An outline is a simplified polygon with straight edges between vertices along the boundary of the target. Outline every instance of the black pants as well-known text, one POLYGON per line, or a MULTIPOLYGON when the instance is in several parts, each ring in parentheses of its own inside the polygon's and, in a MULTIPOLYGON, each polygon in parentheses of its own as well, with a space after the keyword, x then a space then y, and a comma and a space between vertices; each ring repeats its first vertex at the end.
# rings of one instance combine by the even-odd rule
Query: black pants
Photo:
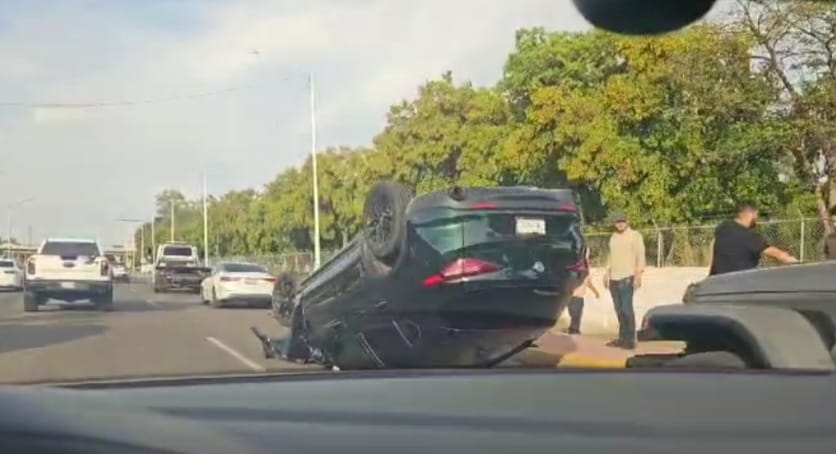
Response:
POLYGON ((611 280, 609 283, 609 289, 611 293, 614 305, 615 312, 619 323, 619 338, 623 344, 634 344, 636 340, 636 326, 633 301, 634 290, 633 277, 617 280, 611 280))
POLYGON ((584 297, 571 296, 568 306, 568 310, 570 317, 569 334, 580 334, 581 319, 582 317, 584 305, 584 297))

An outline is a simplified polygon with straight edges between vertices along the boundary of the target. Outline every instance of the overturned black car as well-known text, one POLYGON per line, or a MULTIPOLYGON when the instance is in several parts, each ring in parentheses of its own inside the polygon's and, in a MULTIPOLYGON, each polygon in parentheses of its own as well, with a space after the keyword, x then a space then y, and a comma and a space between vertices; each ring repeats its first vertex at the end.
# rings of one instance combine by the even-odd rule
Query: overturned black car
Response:
POLYGON ((528 347, 554 324, 575 288, 587 272, 580 208, 573 191, 524 187, 462 188, 434 192, 412 198, 404 187, 391 183, 380 183, 371 190, 364 205, 364 230, 342 250, 296 286, 284 278, 276 287, 286 297, 274 299, 274 312, 281 323, 291 328, 290 337, 278 342, 253 329, 264 345, 266 355, 348 369, 444 367, 491 367, 528 347))

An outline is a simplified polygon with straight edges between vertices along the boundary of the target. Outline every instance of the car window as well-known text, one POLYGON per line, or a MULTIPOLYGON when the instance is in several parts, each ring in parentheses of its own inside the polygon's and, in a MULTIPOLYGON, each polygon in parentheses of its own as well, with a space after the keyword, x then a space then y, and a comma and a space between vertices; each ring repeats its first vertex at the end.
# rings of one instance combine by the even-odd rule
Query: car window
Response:
POLYGON ((57 241, 50 241, 45 243, 40 254, 47 255, 72 256, 75 257, 81 256, 92 257, 100 256, 100 252, 98 246, 92 242, 57 241))
POLYGON ((166 246, 163 250, 163 255, 168 256, 176 256, 189 257, 193 255, 193 251, 191 247, 181 246, 166 246))
POLYGON ((223 264, 223 271, 230 272, 267 272, 266 268, 260 265, 253 264, 235 263, 223 264))
POLYGON ((0 268, 14 268, 15 266, 14 262, 9 260, 0 260, 0 268))
POLYGON ((466 214, 450 216, 413 224, 418 235, 440 253, 445 253, 478 244, 520 238, 531 235, 536 235, 553 239, 562 239, 573 235, 573 226, 579 225, 578 217, 568 214, 530 214, 491 212, 470 212, 466 214))

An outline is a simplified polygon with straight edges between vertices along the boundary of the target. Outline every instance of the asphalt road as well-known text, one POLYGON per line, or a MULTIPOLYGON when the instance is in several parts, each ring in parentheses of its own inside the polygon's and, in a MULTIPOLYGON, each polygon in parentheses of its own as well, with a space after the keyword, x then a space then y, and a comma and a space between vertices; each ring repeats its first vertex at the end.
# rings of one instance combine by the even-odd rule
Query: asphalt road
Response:
POLYGON ((23 313, 20 293, 0 293, 0 383, 35 383, 100 379, 273 372, 320 368, 263 358, 261 346, 248 328, 255 326, 272 335, 282 335, 282 328, 268 316, 270 310, 263 308, 231 308, 217 309, 201 304, 199 296, 190 294, 154 294, 147 283, 116 284, 115 293, 115 311, 101 312, 89 307, 60 307, 59 303, 52 301, 37 313, 23 313))

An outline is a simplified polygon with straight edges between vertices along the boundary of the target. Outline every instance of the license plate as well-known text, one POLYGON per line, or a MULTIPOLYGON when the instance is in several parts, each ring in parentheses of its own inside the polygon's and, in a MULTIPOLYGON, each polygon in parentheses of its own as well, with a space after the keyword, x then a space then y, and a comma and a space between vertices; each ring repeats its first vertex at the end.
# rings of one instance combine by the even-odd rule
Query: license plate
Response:
POLYGON ((74 282, 63 282, 60 284, 61 288, 69 289, 73 289, 76 288, 76 283, 74 282))
POLYGON ((254 279, 246 279, 245 282, 247 284, 254 285, 258 283, 258 281, 254 279))
POLYGON ((545 219, 541 218, 528 218, 518 217, 516 220, 516 233, 522 235, 530 235, 534 234, 539 235, 546 235, 546 228, 545 219))

